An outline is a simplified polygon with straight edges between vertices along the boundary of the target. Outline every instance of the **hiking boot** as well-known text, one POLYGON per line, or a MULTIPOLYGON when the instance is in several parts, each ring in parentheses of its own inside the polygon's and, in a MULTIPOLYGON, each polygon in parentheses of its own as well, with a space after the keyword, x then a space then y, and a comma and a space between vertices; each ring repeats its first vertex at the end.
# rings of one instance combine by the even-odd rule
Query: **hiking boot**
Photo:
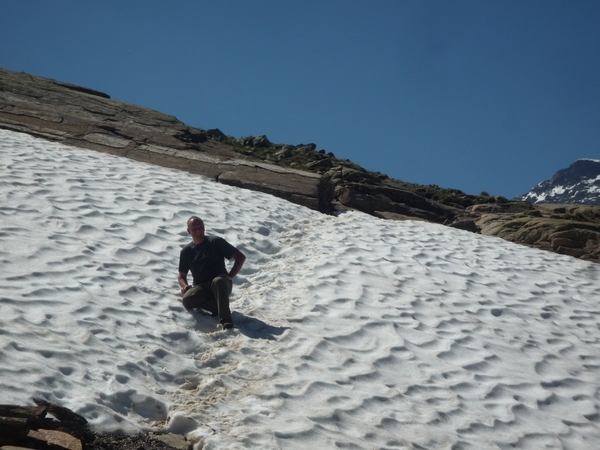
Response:
POLYGON ((229 330, 234 328, 234 325, 230 322, 226 322, 222 324, 221 325, 221 329, 224 330, 229 330))

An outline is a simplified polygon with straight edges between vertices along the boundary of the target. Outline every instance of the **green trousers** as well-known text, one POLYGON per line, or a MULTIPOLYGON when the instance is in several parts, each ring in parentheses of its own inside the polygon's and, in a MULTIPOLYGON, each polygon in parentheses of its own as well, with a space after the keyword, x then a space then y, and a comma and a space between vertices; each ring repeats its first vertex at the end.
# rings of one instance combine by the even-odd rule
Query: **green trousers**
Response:
POLYGON ((200 308, 210 312, 214 316, 219 316, 219 323, 232 323, 230 307, 229 306, 229 297, 232 291, 232 281, 228 279, 220 277, 216 277, 211 281, 200 284, 192 287, 183 295, 182 301, 184 308, 200 308))

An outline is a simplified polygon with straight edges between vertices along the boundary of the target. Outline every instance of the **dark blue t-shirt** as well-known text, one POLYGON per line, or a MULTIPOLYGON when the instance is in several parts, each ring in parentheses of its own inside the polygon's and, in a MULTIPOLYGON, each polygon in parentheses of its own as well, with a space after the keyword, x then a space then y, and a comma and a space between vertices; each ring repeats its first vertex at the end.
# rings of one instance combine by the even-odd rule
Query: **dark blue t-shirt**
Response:
POLYGON ((213 280, 217 276, 221 274, 227 273, 224 259, 231 259, 234 253, 237 249, 230 244, 223 238, 214 236, 205 236, 205 240, 200 244, 197 245, 192 242, 184 247, 180 253, 179 271, 186 273, 190 270, 193 276, 193 284, 196 285, 213 280))

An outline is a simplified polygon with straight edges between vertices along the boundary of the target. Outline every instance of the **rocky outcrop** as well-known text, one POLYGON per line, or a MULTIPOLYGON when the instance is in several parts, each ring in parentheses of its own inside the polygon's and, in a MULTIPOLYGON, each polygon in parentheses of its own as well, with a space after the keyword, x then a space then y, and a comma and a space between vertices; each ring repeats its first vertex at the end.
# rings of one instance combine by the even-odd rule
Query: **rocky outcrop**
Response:
POLYGON ((527 202, 510 202, 506 207, 516 204, 523 205, 518 209, 509 210, 502 205, 491 208, 484 205, 477 205, 471 208, 472 213, 476 213, 474 221, 480 230, 481 234, 500 237, 513 242, 537 248, 571 256, 594 262, 600 262, 600 207, 594 207, 570 205, 544 205, 534 206, 527 202))
POLYGON ((426 198, 414 191, 404 188, 386 180, 372 177, 358 170, 342 166, 338 166, 326 173, 335 187, 335 199, 344 207, 358 210, 384 218, 415 218, 438 223, 444 223, 453 220, 461 211, 457 208, 442 204, 435 200, 426 198))
MULTIPOLYGON (((70 145, 91 149, 190 172, 210 177, 220 182, 272 194, 317 210, 320 205, 327 205, 328 201, 320 198, 321 176, 312 173, 266 163, 250 155, 241 155, 230 146, 222 143, 222 134, 217 130, 206 131, 186 125, 175 118, 149 109, 110 99, 108 95, 97 91, 48 79, 0 69, 0 127, 29 134, 70 145)), ((254 139, 261 147, 268 144, 266 137, 254 139)))
POLYGON ((106 435, 96 433, 89 428, 85 418, 64 407, 39 399, 33 398, 37 406, 0 405, 0 449, 43 450, 104 450, 108 449, 131 450, 191 450, 192 444, 186 440, 184 436, 169 434, 159 434, 149 433, 137 435, 114 434, 106 435))
POLYGON ((456 190, 446 190, 433 186, 418 186, 391 179, 384 174, 370 172, 347 160, 339 160, 333 153, 317 149, 316 144, 282 145, 272 145, 267 148, 254 147, 254 136, 229 141, 240 153, 257 157, 264 161, 282 166, 291 167, 315 173, 322 177, 321 197, 330 201, 328 208, 334 211, 357 210, 380 217, 399 219, 405 218, 420 219, 440 223, 452 222, 466 205, 474 204, 477 197, 468 195, 456 190))
MULTIPOLYGON (((0 69, 0 128, 24 132, 48 139, 203 175, 222 183, 268 193, 322 212, 331 213, 349 210, 357 210, 383 218, 397 220, 425 220, 477 233, 500 237, 521 244, 565 254, 600 263, 600 214, 595 210, 574 209, 570 206, 548 208, 525 201, 510 201, 502 197, 492 197, 486 194, 468 195, 458 190, 412 184, 392 179, 378 172, 370 172, 348 160, 342 160, 314 144, 273 144, 265 135, 233 138, 216 129, 204 130, 186 125, 175 118, 149 109, 110 99, 108 95, 97 91, 35 76, 0 69)), ((573 174, 569 172, 558 178, 564 181, 573 174)))

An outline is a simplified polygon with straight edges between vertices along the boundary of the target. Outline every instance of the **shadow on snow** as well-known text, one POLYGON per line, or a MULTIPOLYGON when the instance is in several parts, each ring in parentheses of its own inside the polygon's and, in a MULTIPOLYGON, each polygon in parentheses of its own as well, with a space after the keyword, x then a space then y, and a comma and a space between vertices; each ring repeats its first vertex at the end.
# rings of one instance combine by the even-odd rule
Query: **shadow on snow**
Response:
MULTIPOLYGON (((265 339, 272 340, 281 335, 291 327, 273 326, 261 320, 250 316, 245 315, 236 311, 232 311, 232 320, 237 330, 246 337, 254 339, 265 339)), ((186 309, 197 322, 195 330, 202 333, 213 333, 218 323, 217 317, 212 317, 210 313, 201 309, 186 309)))

